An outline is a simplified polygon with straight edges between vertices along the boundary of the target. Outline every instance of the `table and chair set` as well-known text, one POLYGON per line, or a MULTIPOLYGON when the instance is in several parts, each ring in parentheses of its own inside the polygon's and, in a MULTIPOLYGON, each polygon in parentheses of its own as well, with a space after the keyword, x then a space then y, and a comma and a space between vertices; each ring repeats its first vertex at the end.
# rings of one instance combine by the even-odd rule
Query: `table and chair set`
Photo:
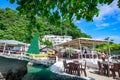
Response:
POLYGON ((116 62, 104 61, 102 62, 98 61, 99 72, 100 74, 104 74, 108 76, 109 78, 110 76, 111 75, 112 75, 114 79, 116 76, 116 72, 118 75, 120 79, 120 62, 116 62), (111 72, 112 74, 110 74, 111 72))
POLYGON ((86 69, 86 62, 85 60, 83 65, 83 62, 76 61, 68 62, 67 64, 66 60, 63 60, 64 71, 69 74, 81 76, 81 75, 84 71, 84 75, 87 76, 86 69))

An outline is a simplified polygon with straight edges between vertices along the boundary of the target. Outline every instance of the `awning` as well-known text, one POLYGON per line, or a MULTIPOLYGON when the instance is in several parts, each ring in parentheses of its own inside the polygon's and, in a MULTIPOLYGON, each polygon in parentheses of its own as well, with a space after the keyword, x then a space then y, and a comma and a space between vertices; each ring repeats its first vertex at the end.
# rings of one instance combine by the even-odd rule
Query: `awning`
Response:
POLYGON ((20 45, 23 46, 21 45, 25 46, 27 44, 25 43, 14 40, 0 40, 0 44, 4 44, 11 45, 20 45))
POLYGON ((75 39, 68 42, 56 45, 57 46, 65 46, 78 47, 79 45, 79 44, 87 46, 89 45, 93 45, 94 43, 94 45, 99 44, 107 44, 109 42, 106 40, 100 40, 96 39, 84 38, 77 38, 79 39, 75 39))

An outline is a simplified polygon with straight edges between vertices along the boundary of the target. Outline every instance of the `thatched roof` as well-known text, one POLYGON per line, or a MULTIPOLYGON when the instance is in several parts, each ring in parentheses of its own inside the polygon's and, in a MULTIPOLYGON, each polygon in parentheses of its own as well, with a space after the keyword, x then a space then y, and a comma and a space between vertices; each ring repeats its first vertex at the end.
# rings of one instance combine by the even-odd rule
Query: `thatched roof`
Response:
POLYGON ((75 39, 68 42, 56 45, 57 46, 71 46, 78 47, 79 45, 79 44, 87 46, 89 45, 93 45, 94 43, 94 45, 99 44, 107 44, 109 42, 106 40, 100 40, 96 39, 84 38, 77 38, 79 39, 75 39))

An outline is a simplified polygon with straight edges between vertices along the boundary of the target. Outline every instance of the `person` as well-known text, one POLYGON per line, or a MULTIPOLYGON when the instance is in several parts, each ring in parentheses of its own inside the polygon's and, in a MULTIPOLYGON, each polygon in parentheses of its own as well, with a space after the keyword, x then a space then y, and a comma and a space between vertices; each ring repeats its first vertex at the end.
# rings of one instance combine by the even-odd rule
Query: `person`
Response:
MULTIPOLYGON (((104 63, 106 56, 106 55, 103 51, 101 54, 101 58, 104 63)), ((105 68, 104 74, 106 74, 107 65, 105 64, 103 64, 104 70, 105 68)))
POLYGON ((106 59, 107 57, 108 59, 108 53, 105 51, 104 51, 106 59))
POLYGON ((87 54, 87 51, 86 48, 84 53, 87 54))
POLYGON ((104 52, 102 52, 101 55, 102 61, 105 61, 105 58, 106 56, 104 52))

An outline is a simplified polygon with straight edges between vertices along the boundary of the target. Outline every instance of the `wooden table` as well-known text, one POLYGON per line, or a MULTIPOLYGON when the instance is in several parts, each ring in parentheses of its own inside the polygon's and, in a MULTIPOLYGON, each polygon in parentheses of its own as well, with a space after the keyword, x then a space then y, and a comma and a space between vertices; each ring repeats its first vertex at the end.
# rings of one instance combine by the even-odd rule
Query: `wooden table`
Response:
POLYGON ((82 63, 76 62, 70 62, 69 64, 68 62, 69 68, 69 73, 72 74, 76 74, 77 71, 77 75, 81 76, 80 75, 80 66, 82 66, 82 63))
POLYGON ((109 78, 110 74, 110 69, 112 69, 113 63, 108 61, 105 61, 101 63, 103 64, 103 65, 107 71, 107 75, 109 78))

